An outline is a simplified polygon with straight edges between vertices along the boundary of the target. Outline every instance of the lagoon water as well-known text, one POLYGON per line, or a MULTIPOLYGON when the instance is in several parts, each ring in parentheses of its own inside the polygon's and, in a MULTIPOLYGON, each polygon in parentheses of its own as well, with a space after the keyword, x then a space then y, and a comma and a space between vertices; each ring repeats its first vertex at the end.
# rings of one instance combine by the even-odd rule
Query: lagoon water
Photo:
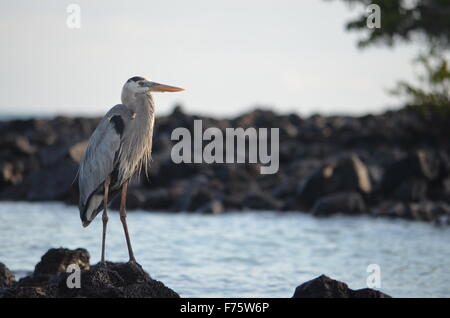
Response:
MULTIPOLYGON (((128 219, 133 244, 137 260, 154 278, 160 280, 184 297, 291 297, 296 286, 321 274, 346 282, 353 289, 366 287, 368 264, 379 264, 381 271, 381 290, 395 297, 450 297, 450 228, 403 220, 375 219, 364 217, 348 217, 316 218, 303 213, 240 212, 217 215, 154 213, 139 211, 130 211, 128 219)), ((0 202, 0 262, 4 263, 20 277, 31 271, 44 253, 51 247, 87 248, 91 254, 91 264, 98 262, 100 257, 101 229, 101 218, 97 218, 88 228, 82 228, 77 208, 59 203, 38 203, 0 202)), ((107 239, 107 259, 113 261, 127 261, 127 250, 118 213, 111 210, 107 239)))

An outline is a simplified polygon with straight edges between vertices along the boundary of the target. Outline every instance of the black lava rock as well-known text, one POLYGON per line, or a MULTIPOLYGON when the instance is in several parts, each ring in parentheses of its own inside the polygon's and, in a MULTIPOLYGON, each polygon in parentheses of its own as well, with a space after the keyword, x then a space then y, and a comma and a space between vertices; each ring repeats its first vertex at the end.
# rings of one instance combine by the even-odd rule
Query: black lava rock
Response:
POLYGON ((292 298, 390 298, 392 297, 379 291, 367 288, 356 290, 352 290, 344 283, 330 278, 324 275, 323 275, 302 284, 297 287, 292 298))

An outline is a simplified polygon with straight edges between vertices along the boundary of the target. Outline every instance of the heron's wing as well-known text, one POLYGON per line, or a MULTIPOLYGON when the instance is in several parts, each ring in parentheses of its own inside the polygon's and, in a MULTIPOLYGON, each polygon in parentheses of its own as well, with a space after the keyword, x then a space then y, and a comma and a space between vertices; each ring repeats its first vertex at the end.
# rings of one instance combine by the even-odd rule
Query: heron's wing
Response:
POLYGON ((106 178, 114 169, 121 146, 122 133, 131 118, 132 114, 126 106, 120 104, 113 107, 100 122, 91 136, 80 164, 79 177, 79 182, 80 198, 79 203, 80 215, 83 222, 88 224, 95 216, 98 212, 97 210, 104 199, 101 194, 96 193, 102 186, 106 178))

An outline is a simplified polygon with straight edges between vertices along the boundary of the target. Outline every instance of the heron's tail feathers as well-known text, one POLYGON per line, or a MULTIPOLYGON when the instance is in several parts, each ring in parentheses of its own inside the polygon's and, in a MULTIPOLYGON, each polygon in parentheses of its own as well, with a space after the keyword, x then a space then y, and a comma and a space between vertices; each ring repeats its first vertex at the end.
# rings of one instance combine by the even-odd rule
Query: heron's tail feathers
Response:
POLYGON ((83 226, 86 227, 90 224, 97 215, 102 209, 103 207, 102 202, 103 204, 103 195, 97 194, 93 194, 88 200, 84 206, 82 208, 80 205, 80 215, 83 226))

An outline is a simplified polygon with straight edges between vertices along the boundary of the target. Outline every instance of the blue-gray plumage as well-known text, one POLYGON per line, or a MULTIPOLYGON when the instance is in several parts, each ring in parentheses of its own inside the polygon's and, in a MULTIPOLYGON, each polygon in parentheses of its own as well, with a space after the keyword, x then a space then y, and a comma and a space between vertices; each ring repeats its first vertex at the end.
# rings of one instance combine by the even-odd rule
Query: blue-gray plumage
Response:
MULTIPOLYGON (((95 130, 90 139, 82 160, 80 164, 79 183, 79 189, 80 193, 79 202, 80 216, 84 226, 87 226, 103 208, 102 204, 104 191, 104 182, 107 176, 113 173, 118 167, 118 160, 120 151, 122 134, 124 125, 132 120, 132 112, 125 106, 120 104, 113 107, 105 116, 101 121, 95 130)), ((117 191, 120 187, 122 180, 118 180, 110 186, 110 190, 117 191)))
POLYGON ((154 110, 155 106, 150 92, 154 91, 165 92, 172 92, 181 91, 181 88, 151 82, 142 77, 136 76, 129 79, 125 84, 122 90, 122 103, 115 106, 109 111, 100 122, 91 136, 80 164, 78 180, 80 193, 79 202, 80 216, 84 227, 88 226, 99 212, 103 210, 102 262, 105 263, 105 246, 106 226, 108 221, 107 210, 109 195, 121 192, 120 215, 126 238, 129 253, 130 261, 135 261, 130 241, 126 221, 126 195, 128 183, 132 176, 143 167, 147 171, 151 155, 154 118, 154 110))

